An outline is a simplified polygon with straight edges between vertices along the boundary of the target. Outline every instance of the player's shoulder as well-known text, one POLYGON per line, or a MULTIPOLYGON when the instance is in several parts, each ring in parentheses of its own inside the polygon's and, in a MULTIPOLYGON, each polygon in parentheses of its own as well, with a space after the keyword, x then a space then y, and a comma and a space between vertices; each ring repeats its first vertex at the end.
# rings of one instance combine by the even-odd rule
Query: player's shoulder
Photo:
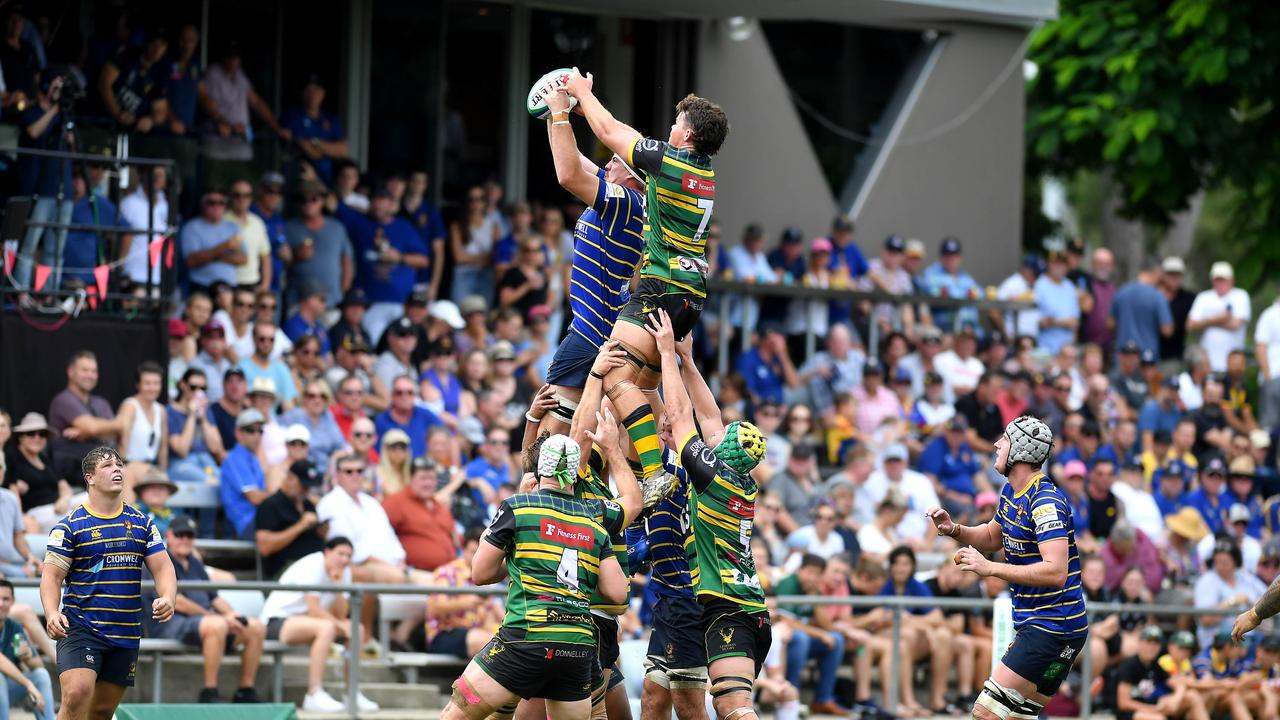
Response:
POLYGON ((1043 475, 1038 480, 1032 493, 1030 493, 1032 504, 1038 504, 1043 501, 1053 501, 1065 506, 1067 503, 1065 494, 1057 484, 1047 475, 1043 475))
POLYGON ((664 141, 653 138, 645 137, 640 137, 635 141, 634 150, 657 154, 666 154, 672 149, 670 145, 664 141))

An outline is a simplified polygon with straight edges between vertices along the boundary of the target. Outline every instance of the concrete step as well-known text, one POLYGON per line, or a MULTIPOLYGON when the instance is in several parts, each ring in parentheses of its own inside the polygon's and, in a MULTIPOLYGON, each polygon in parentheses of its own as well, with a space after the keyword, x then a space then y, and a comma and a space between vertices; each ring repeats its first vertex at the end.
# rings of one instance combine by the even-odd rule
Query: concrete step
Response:
MULTIPOLYGON (((438 711, 443 708, 443 702, 439 688, 433 685, 409 685, 402 683, 367 683, 362 681, 360 687, 365 696, 385 709, 390 710, 402 709, 413 710, 418 713, 417 717, 421 718, 423 710, 438 711)), ((306 693, 306 686, 287 686, 284 693, 284 701, 300 706, 306 693)), ((346 696, 347 688, 345 683, 326 682, 325 689, 330 695, 342 702, 346 696)))
MULTIPOLYGON (((165 655, 163 662, 162 701, 172 703, 195 702, 203 685, 203 660, 198 654, 165 655)), ((135 686, 126 692, 124 702, 149 703, 152 698, 153 667, 149 655, 139 658, 135 686)), ((385 660, 361 661, 360 678, 362 686, 366 683, 394 683, 403 681, 403 673, 388 666, 385 660)), ((308 683, 308 658, 304 655, 285 655, 284 660, 284 686, 305 689, 308 683)), ((218 675, 218 686, 224 698, 229 700, 238 685, 240 670, 240 657, 228 655, 224 660, 218 675)), ((271 699, 273 664, 271 657, 266 657, 256 676, 255 689, 263 700, 271 699)), ((345 660, 330 659, 326 666, 325 681, 339 686, 344 680, 345 660)))

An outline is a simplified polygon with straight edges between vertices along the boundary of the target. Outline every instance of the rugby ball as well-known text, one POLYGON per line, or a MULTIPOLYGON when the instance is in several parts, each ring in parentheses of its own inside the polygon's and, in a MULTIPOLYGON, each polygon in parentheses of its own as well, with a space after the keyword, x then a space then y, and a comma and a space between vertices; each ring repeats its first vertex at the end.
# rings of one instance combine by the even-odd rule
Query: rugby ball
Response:
MULTIPOLYGON (((569 76, 573 73, 573 68, 561 68, 546 73, 534 83, 528 93, 526 108, 530 116, 536 119, 546 119, 550 114, 545 100, 547 92, 565 87, 569 76)), ((569 109, 572 110, 577 105, 577 98, 569 96, 569 109)))

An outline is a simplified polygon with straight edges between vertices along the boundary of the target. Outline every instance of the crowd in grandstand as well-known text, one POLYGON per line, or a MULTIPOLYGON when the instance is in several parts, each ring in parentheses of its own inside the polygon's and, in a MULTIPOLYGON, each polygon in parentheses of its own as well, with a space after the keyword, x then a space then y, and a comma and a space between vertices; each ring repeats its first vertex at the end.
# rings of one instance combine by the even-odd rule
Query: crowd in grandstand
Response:
MULTIPOLYGON (((136 395, 108 400, 95 393, 99 365, 113 360, 85 351, 67 359, 67 389, 16 418, 1 411, 0 573, 16 579, 41 572, 24 535, 48 532, 81 498, 80 458, 93 446, 111 443, 128 462, 132 501, 158 525, 182 579, 233 577, 202 563, 191 539, 214 536, 255 541, 267 576, 287 584, 371 582, 466 586, 480 532, 520 482, 523 426, 571 313, 567 299, 578 205, 505 204, 497 184, 472 187, 448 214, 431 205, 428 174, 412 168, 360 168, 349 159, 340 122, 323 110, 325 78, 308 77, 300 106, 275 115, 254 92, 232 46, 207 70, 196 65, 194 27, 170 37, 156 32, 96 54, 75 71, 119 132, 201 134, 219 172, 205 177, 185 214, 163 169, 134 175, 135 187, 114 199, 104 166, 25 157, 18 163, 19 194, 36 197, 32 219, 133 226, 136 235, 32 227, 19 248, 8 282, 25 293, 94 279, 91 270, 106 258, 115 290, 145 291, 151 230, 177 226, 178 311, 168 323, 169 363, 138 366, 136 395), (298 150, 287 166, 251 174, 251 115, 298 150), (216 486, 222 510, 197 517, 174 512, 167 500, 184 484, 216 486), (40 264, 52 267, 43 289, 32 284, 40 264)), ((967 271, 960 239, 921 240, 860 238, 843 216, 820 238, 786 227, 770 250, 765 229, 751 224, 732 247, 710 225, 707 256, 713 276, 750 283, 875 290, 904 298, 894 303, 711 296, 693 347, 728 421, 749 418, 768 438, 752 544, 762 583, 771 594, 995 598, 1005 585, 955 568, 955 543, 938 535, 922 513, 937 504, 968 525, 993 517, 1002 480, 990 465, 993 446, 1009 421, 1026 413, 1042 419, 1058 439, 1047 470, 1071 500, 1083 563, 1077 579, 1090 599, 1232 608, 1255 602, 1280 571, 1280 481, 1275 454, 1280 437, 1280 303, 1257 312, 1227 262, 1212 263, 1204 290, 1178 256, 1142 266, 1127 283, 1105 247, 1087 253, 1079 242, 1024 257, 1018 270, 988 293, 967 271), (731 332, 749 334, 726 375, 714 376, 719 303, 730 303, 731 332), (1029 309, 1006 312, 931 306, 926 297, 979 298, 1026 300, 1029 309), (804 352, 809 328, 824 339, 817 352, 804 352)), ((904 717, 969 707, 991 669, 992 621, 985 612, 915 609, 903 620, 900 698, 888 698, 893 613, 882 608, 785 604, 774 609, 780 657, 771 658, 762 691, 785 702, 812 672, 811 711, 835 714, 893 704, 904 717)), ((1139 613, 1092 613, 1092 678, 1073 677, 1056 702, 1068 713, 1084 691, 1119 712, 1195 717, 1221 710, 1275 716, 1280 640, 1268 635, 1256 647, 1231 644, 1229 617, 1158 619, 1139 613)), ((343 709, 323 688, 323 663, 350 634, 343 593, 272 592, 259 619, 241 617, 214 593, 183 591, 176 622, 147 629, 203 648, 207 662, 200 701, 218 701, 217 668, 227 647, 243 647, 243 673, 234 700, 249 701, 264 638, 312 647, 307 709, 343 709)), ((6 113, 19 124, 26 147, 63 149, 59 81, 20 12, 8 12, 0 55, 6 113)), ((389 645, 469 657, 486 643, 502 618, 499 601, 478 595, 430 596, 424 616, 395 626, 389 645)), ((53 704, 37 671, 49 640, 35 637, 0 672, 53 704)), ((621 628, 629 637, 644 634, 650 596, 642 592, 621 628)), ((363 620, 364 653, 378 654, 372 602, 363 620)))

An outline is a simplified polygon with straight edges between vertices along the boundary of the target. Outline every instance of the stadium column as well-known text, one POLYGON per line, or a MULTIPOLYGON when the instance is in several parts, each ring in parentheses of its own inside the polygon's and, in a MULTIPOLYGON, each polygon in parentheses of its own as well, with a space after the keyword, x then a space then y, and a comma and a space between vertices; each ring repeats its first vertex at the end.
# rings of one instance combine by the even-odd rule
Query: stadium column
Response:
POLYGON ((531 11, 524 2, 514 2, 511 8, 510 16, 507 82, 507 99, 509 111, 504 114, 506 119, 502 178, 506 198, 520 198, 526 196, 526 188, 529 123, 524 113, 514 111, 523 105, 528 90, 527 78, 531 77, 530 58, 531 11))

